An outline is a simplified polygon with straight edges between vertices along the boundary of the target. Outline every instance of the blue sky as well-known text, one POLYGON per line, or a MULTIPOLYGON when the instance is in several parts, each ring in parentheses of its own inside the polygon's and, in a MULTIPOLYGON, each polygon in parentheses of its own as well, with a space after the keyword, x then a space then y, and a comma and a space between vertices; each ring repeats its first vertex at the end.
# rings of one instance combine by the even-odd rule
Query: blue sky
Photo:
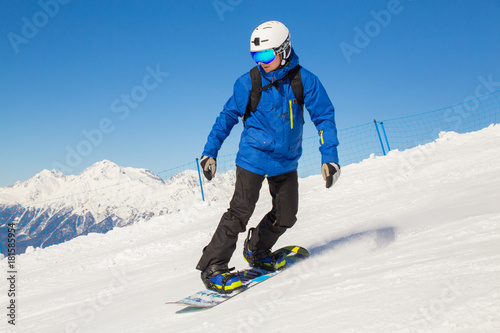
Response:
MULTIPOLYGON (((276 1, 224 0, 210 1, 80 1, 74 0, 2 1, 0 5, 0 113, 0 187, 28 179, 43 169, 59 168, 67 174, 77 174, 97 161, 108 159, 120 165, 144 168, 157 172, 188 163, 199 157, 214 121, 232 92, 234 81, 254 65, 249 53, 250 34, 257 25, 268 20, 280 20, 289 27, 293 45, 303 66, 315 73, 323 83, 335 107, 338 128, 342 129, 378 119, 382 120, 429 111, 462 102, 474 93, 481 77, 500 82, 500 0, 468 1, 401 0, 363 1, 356 0, 320 1, 276 1)), ((241 127, 239 123, 219 154, 236 153, 241 127)), ((315 127, 306 116, 305 138, 316 135, 315 127)))

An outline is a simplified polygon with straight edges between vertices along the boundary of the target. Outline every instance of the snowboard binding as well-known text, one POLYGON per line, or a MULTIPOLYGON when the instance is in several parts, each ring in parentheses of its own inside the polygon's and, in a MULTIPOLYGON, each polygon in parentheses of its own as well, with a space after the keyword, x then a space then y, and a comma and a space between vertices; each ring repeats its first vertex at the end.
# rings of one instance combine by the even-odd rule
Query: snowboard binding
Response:
POLYGON ((201 273, 201 278, 206 288, 213 291, 224 294, 229 294, 237 290, 243 289, 242 283, 237 272, 230 272, 234 270, 234 267, 229 269, 227 266, 215 265, 211 265, 201 273))
POLYGON ((259 268, 268 271, 273 272, 279 270, 284 269, 286 264, 285 257, 281 253, 271 252, 271 250, 260 251, 256 251, 252 252, 249 247, 249 242, 253 233, 256 228, 250 228, 246 239, 244 243, 243 257, 248 263, 252 267, 259 268))

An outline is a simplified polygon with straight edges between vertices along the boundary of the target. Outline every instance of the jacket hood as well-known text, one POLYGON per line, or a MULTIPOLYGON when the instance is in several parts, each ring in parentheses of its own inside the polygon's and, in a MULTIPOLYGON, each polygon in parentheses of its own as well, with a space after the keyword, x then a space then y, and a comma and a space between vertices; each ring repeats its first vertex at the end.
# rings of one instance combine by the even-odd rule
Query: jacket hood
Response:
POLYGON ((286 65, 286 66, 280 68, 274 71, 267 73, 264 70, 260 65, 258 66, 259 70, 263 77, 269 81, 270 82, 280 79, 287 75, 289 71, 297 65, 299 64, 299 58, 292 47, 290 58, 290 60, 286 65))

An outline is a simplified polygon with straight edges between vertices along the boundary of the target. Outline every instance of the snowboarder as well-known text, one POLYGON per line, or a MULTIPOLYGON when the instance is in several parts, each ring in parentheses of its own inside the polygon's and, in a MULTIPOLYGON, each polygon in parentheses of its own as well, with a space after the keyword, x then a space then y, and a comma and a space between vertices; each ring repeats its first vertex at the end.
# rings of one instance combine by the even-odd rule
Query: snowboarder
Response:
POLYGON ((201 279, 207 288, 222 293, 230 293, 242 287, 240 277, 227 266, 236 247, 238 234, 244 232, 257 202, 263 180, 267 178, 272 199, 272 208, 255 228, 251 228, 244 243, 243 256, 250 265, 272 271, 283 268, 285 261, 282 257, 272 258, 271 249, 281 235, 295 224, 298 207, 298 161, 302 153, 303 115, 302 104, 306 107, 318 131, 322 158, 321 172, 328 188, 333 185, 341 174, 337 151, 338 142, 334 114, 334 108, 323 86, 316 76, 302 67, 298 67, 299 59, 291 46, 289 29, 279 21, 269 21, 258 26, 251 35, 250 46, 251 54, 258 68, 243 75, 236 80, 232 97, 228 100, 210 132, 200 161, 205 177, 210 181, 216 172, 216 160, 219 149, 241 117, 244 124, 236 160, 236 177, 235 190, 228 210, 224 213, 210 242, 204 249, 196 268, 201 271, 201 279))

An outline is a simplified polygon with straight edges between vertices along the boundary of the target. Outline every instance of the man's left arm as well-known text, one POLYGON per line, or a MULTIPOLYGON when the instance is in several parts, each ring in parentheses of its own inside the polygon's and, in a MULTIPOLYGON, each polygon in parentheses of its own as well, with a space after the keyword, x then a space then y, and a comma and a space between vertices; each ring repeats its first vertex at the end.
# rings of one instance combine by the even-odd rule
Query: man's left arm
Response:
POLYGON ((325 89, 317 77, 306 70, 302 69, 301 74, 302 74, 304 91, 304 104, 310 115, 312 120, 318 131, 320 145, 319 149, 322 156, 322 173, 325 180, 327 188, 334 184, 340 175, 340 168, 337 147, 339 144, 335 119, 335 111, 332 103, 325 89))

